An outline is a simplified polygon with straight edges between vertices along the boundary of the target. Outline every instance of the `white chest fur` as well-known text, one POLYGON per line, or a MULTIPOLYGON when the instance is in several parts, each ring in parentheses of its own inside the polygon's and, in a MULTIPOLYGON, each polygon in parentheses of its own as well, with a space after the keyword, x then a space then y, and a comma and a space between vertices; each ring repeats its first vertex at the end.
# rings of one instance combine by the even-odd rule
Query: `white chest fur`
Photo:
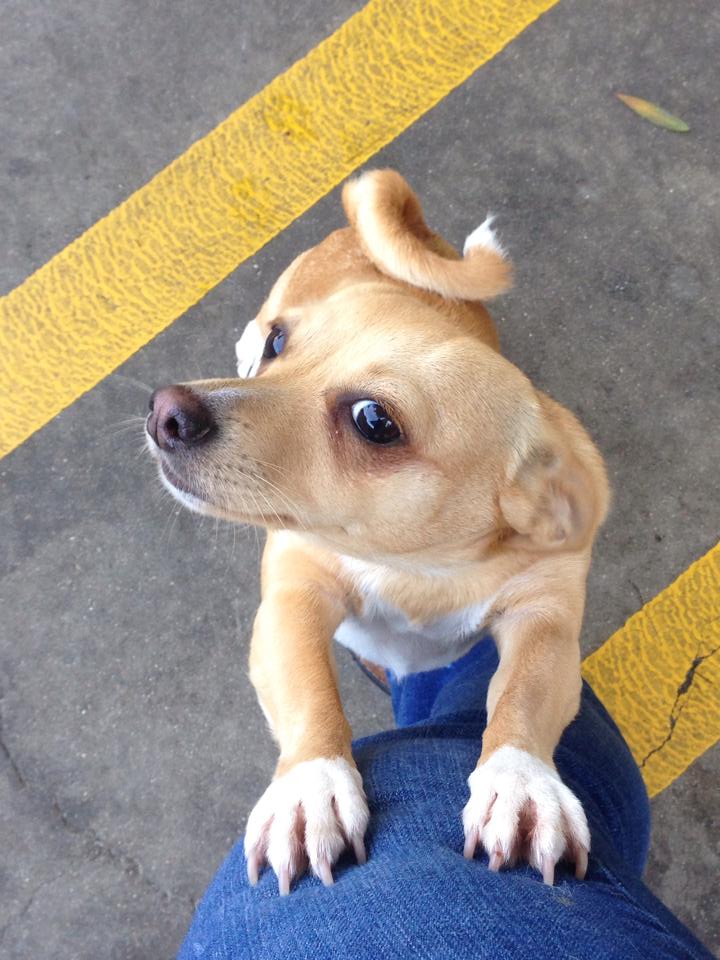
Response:
POLYGON ((470 648, 488 613, 492 598, 446 614, 423 623, 411 621, 404 612, 382 598, 382 584, 388 572, 384 568, 351 558, 343 558, 343 565, 352 576, 364 602, 362 613, 355 617, 348 617, 337 629, 335 639, 357 655, 389 669, 397 676, 433 669, 449 664, 464 654, 470 648))

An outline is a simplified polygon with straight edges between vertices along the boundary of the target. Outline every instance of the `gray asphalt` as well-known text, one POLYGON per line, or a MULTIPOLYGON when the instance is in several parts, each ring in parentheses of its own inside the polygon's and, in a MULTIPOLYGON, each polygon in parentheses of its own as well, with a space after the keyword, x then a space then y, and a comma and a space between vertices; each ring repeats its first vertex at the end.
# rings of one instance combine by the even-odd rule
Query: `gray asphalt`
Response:
MULTIPOLYGON (((152 385, 233 373, 233 342, 287 262, 342 221, 336 190, 111 376, 0 463, 1 559, 0 958, 141 960, 173 957, 204 887, 235 839, 274 765, 274 749, 246 677, 247 636, 257 600, 258 540, 254 532, 204 521, 172 507, 143 451, 138 423, 152 385)), ((597 546, 583 639, 589 652, 718 539, 720 208, 716 53, 720 46, 720 11, 714 1, 562 2, 372 161, 401 169, 423 197, 430 222, 458 244, 490 207, 499 214, 502 237, 518 264, 518 287, 495 308, 506 354, 588 425, 608 460, 616 503, 597 546), (677 136, 644 123, 614 99, 616 89, 657 100, 689 121, 691 134, 677 136)), ((0 39, 2 153, 0 164, 1 289, 9 290, 337 26, 361 4, 314 0, 232 3, 113 0, 7 0, 0 39)), ((720 750, 715 746, 653 803, 655 826, 647 883, 713 950, 720 950, 718 781, 720 750)), ((358 736, 391 724, 388 702, 340 653, 340 674, 349 715, 358 736)))

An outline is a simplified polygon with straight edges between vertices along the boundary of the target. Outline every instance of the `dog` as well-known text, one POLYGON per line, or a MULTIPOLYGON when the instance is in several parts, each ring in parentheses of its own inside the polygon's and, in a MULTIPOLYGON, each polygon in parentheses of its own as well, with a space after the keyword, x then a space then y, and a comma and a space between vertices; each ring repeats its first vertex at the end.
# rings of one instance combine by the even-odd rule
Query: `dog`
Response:
POLYGON ((550 885, 561 857, 573 862, 579 879, 586 874, 590 837, 582 805, 557 774, 552 757, 563 730, 578 711, 581 687, 579 638, 593 539, 608 510, 609 490, 602 456, 574 415, 540 391, 499 350, 498 335, 483 302, 507 291, 512 267, 488 219, 467 238, 462 257, 427 226, 418 198, 398 172, 380 169, 346 183, 342 200, 349 224, 301 255, 284 271, 237 344, 239 379, 198 381, 155 390, 146 424, 147 439, 166 489, 193 511, 268 528, 261 569, 262 599, 253 627, 250 677, 280 751, 274 778, 249 816, 245 841, 248 877, 254 885, 266 863, 274 869, 282 895, 308 867, 327 885, 333 882, 333 865, 347 848, 364 864, 368 807, 337 688, 332 640, 399 677, 451 663, 469 650, 481 628, 492 631, 500 661, 490 686, 481 756, 468 780, 469 798, 462 814, 467 858, 484 846, 491 871, 526 859, 550 885))

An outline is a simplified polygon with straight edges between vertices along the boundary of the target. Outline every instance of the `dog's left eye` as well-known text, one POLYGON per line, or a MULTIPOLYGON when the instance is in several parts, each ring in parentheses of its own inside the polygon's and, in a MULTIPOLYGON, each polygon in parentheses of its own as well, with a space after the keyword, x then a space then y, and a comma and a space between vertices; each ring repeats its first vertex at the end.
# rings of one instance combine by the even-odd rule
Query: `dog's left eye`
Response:
POLYGON ((391 443, 399 439, 401 435, 401 430, 382 405, 372 399, 362 399, 352 404, 351 414, 355 427, 362 436, 369 441, 376 444, 386 444, 391 443))
POLYGON ((281 354, 285 347, 287 339, 287 333, 281 326, 273 325, 265 342, 263 353, 263 359, 273 359, 281 354))

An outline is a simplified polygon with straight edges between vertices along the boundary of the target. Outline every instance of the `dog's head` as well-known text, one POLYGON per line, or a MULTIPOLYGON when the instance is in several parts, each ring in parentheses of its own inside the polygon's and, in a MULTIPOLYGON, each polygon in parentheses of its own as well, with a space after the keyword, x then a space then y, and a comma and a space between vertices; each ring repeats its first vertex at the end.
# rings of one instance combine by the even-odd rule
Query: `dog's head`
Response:
POLYGON ((598 455, 573 417, 536 391, 525 376, 498 352, 494 326, 480 301, 502 293, 510 284, 510 267, 487 222, 468 237, 463 258, 426 226, 419 203, 405 181, 393 171, 375 171, 347 184, 342 197, 350 225, 298 257, 284 272, 237 345, 239 379, 203 381, 163 388, 153 394, 146 430, 166 487, 190 509, 238 521, 304 531, 336 550, 366 558, 468 558, 513 538, 541 548, 574 543, 589 537, 605 509, 587 475, 603 471, 598 455))

